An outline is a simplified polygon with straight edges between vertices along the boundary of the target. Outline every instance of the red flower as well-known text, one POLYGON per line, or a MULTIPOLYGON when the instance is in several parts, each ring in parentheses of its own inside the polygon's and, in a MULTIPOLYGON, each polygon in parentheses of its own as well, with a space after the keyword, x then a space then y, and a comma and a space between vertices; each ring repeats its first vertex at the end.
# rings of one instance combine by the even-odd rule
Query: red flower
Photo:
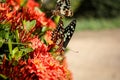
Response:
POLYGON ((29 42, 29 46, 34 50, 39 48, 40 51, 42 51, 40 49, 42 49, 43 52, 43 50, 47 51, 47 46, 45 45, 40 41, 38 37, 35 37, 30 39, 26 42, 29 42))
MULTIPOLYGON (((46 31, 43 37, 49 44, 48 46, 44 44, 38 37, 39 36, 35 34, 35 30, 40 29, 42 29, 43 26, 48 28, 54 29, 56 26, 54 22, 50 19, 46 18, 45 13, 39 10, 35 10, 35 7, 37 7, 40 5, 33 0, 28 0, 28 1, 25 7, 23 6, 22 8, 20 5, 23 0, 7 0, 7 2, 5 3, 0 3, 0 22, 3 23, 8 23, 8 21, 11 25, 11 32, 15 30, 18 30, 18 35, 20 39, 20 43, 28 43, 27 46, 25 45, 24 47, 31 47, 33 50, 33 52, 31 52, 21 57, 19 61, 15 61, 14 59, 10 61, 8 60, 4 57, 3 62, 3 64, 0 64, 0 74, 2 74, 13 80, 51 80, 71 80, 71 74, 69 70, 68 70, 65 62, 61 63, 52 56, 47 47, 53 43, 51 40, 51 34, 52 30, 50 30, 46 31), (33 28, 28 31, 30 32, 26 32, 26 29, 24 29, 23 20, 29 21, 36 20, 36 24, 33 28), (17 64, 14 63, 18 62, 17 63, 17 64), (27 58, 25 57, 28 56, 27 58)), ((15 40, 16 40, 16 38, 12 39, 15 40)), ((14 49, 14 46, 13 47, 14 49)), ((18 51, 19 53, 19 50, 18 51)))
POLYGON ((47 19, 45 15, 46 14, 40 11, 31 9, 27 9, 27 11, 25 8, 24 13, 26 15, 23 15, 27 18, 25 19, 32 20, 36 20, 37 22, 36 28, 37 27, 41 27, 46 26, 51 28, 55 28, 56 26, 56 25, 51 19, 47 19))
POLYGON ((41 27, 46 26, 51 28, 55 28, 56 27, 55 23, 51 20, 46 18, 45 13, 44 13, 39 10, 32 9, 37 6, 39 6, 36 4, 39 4, 33 1, 35 0, 28 0, 28 1, 27 5, 28 7, 25 7, 21 8, 23 7, 20 8, 20 5, 14 2, 14 0, 9 0, 11 1, 7 0, 7 3, 0 3, 0 16, 1 14, 0 19, 0 21, 5 21, 3 20, 8 21, 12 24, 12 30, 18 28, 18 26, 23 22, 21 21, 26 19, 27 20, 36 20, 37 22, 36 28, 37 27, 41 27), (29 7, 30 6, 30 5, 34 5, 31 7, 29 7), (10 7, 12 6, 13 8, 11 9, 10 7))
POLYGON ((44 37, 46 41, 47 41, 49 45, 53 44, 53 41, 50 39, 52 39, 51 35, 52 37, 52 31, 46 31, 45 36, 46 37, 44 37))
POLYGON ((30 53, 34 55, 30 57, 27 61, 19 60, 19 62, 16 66, 12 66, 12 62, 11 64, 10 61, 8 65, 8 62, 4 60, 3 65, 0 65, 0 73, 3 74, 11 79, 16 80, 24 80, 22 79, 30 80, 34 79, 39 80, 71 80, 71 76, 70 72, 65 65, 60 65, 60 63, 51 56, 50 53, 46 52, 47 53, 40 53, 40 52, 35 50, 33 53, 30 53), (37 54, 34 54, 35 53, 37 54), (8 67, 9 66, 9 69, 8 67))
POLYGON ((53 29, 57 28, 56 27, 56 24, 50 19, 48 19, 48 21, 47 26, 53 29))
POLYGON ((34 9, 35 7, 39 7, 39 4, 33 0, 28 0, 27 4, 25 5, 29 8, 34 9))

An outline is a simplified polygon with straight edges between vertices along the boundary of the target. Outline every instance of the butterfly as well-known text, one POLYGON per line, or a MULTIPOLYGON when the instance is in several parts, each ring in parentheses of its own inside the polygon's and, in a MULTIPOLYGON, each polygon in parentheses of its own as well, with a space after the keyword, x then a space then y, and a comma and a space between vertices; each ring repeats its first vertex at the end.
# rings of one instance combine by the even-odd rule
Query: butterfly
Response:
POLYGON ((75 30, 76 24, 76 20, 72 20, 69 25, 65 28, 63 28, 64 25, 62 20, 60 18, 57 28, 53 31, 52 35, 52 39, 51 39, 55 44, 59 46, 59 49, 58 47, 57 51, 61 51, 60 52, 65 50, 68 44, 72 37, 75 30))
POLYGON ((71 9, 70 0, 57 0, 57 2, 55 10, 52 11, 53 16, 54 15, 65 16, 72 16, 73 14, 72 10, 71 9))

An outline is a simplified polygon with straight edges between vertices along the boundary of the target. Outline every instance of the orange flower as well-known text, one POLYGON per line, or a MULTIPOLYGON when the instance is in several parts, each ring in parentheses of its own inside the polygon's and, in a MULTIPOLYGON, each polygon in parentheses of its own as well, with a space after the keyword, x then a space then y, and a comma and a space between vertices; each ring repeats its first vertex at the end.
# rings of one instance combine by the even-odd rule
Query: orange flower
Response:
POLYGON ((56 28, 56 24, 50 19, 48 19, 48 20, 47 27, 48 25, 51 29, 55 29, 56 28))
MULTIPOLYGON (((43 26, 51 29, 55 29, 56 25, 52 20, 46 17, 44 12, 37 10, 34 9, 34 8, 39 6, 40 5, 33 0, 28 0, 28 1, 25 7, 23 6, 22 8, 20 5, 22 0, 7 0, 7 2, 5 3, 0 3, 0 22, 7 23, 9 22, 11 25, 11 32, 17 32, 16 30, 18 30, 18 37, 20 38, 20 41, 18 41, 22 44, 27 43, 29 43, 28 46, 25 45, 24 47, 22 45, 22 48, 26 47, 30 46, 33 50, 32 52, 28 53, 21 57, 19 61, 15 61, 14 60, 14 59, 10 61, 5 58, 3 60, 3 64, 0 64, 0 74, 2 74, 8 77, 9 79, 14 80, 71 80, 71 75, 68 69, 67 68, 65 61, 64 64, 61 63, 53 57, 49 51, 48 47, 49 45, 54 44, 51 40, 51 34, 52 30, 47 30, 45 34, 44 38, 49 44, 48 46, 44 44, 38 37, 39 36, 34 33, 38 28, 41 29, 42 29, 43 26), (23 27, 23 20, 30 21, 35 20, 36 22, 35 26, 28 32, 27 33, 23 27), (18 63, 16 64, 15 64, 16 62, 18 63), (14 62, 14 65, 13 64, 14 62)), ((14 38, 17 35, 13 35, 15 36, 12 36, 14 41, 18 38, 14 38)), ((13 49, 17 46, 17 44, 13 46, 13 49)), ((20 51, 18 51, 19 53, 20 55, 20 51)))
POLYGON ((3 65, 0 65, 0 74, 4 74, 5 75, 11 79, 14 80, 19 80, 17 79, 21 80, 25 79, 30 80, 36 79, 37 80, 71 80, 71 76, 70 72, 67 68, 66 66, 62 65, 49 54, 51 53, 46 52, 42 53, 38 51, 40 49, 36 49, 35 51, 30 54, 32 54, 28 60, 24 60, 24 62, 22 59, 18 61, 20 62, 15 66, 12 66, 12 64, 10 61, 8 64, 8 61, 4 60, 3 65), (9 69, 8 67, 9 65, 9 69))
POLYGON ((38 48, 39 48, 43 49, 47 51, 47 46, 42 43, 39 39, 38 37, 35 37, 30 39, 26 42, 29 42, 29 46, 34 50, 38 48))
POLYGON ((39 4, 33 0, 28 0, 27 4, 25 5, 29 8, 34 9, 35 7, 39 7, 39 4))
POLYGON ((52 36, 51 38, 52 34, 52 32, 50 31, 46 31, 45 35, 45 39, 46 41, 49 45, 53 44, 53 41, 51 40, 52 36))

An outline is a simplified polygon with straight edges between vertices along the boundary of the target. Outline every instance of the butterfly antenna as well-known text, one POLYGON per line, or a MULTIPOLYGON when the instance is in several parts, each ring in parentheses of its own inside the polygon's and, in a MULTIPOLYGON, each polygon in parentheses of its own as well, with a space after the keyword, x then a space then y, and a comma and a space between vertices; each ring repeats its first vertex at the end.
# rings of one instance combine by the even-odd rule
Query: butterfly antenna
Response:
POLYGON ((75 53, 79 53, 79 51, 76 51, 71 49, 69 50, 75 53))
POLYGON ((49 18, 51 19, 55 16, 53 15, 49 18))

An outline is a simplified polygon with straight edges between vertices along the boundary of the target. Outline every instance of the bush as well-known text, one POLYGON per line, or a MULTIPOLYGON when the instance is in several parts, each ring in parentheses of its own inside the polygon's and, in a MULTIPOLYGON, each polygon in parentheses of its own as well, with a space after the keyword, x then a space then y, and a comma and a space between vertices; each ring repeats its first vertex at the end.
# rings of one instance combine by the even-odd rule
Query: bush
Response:
POLYGON ((107 18, 120 16, 120 7, 119 3, 120 5, 120 0, 115 0, 117 1, 111 0, 102 0, 104 1, 98 0, 82 0, 81 3, 81 4, 77 10, 76 12, 76 16, 81 16, 82 15, 87 16, 102 17, 107 17, 107 18))

